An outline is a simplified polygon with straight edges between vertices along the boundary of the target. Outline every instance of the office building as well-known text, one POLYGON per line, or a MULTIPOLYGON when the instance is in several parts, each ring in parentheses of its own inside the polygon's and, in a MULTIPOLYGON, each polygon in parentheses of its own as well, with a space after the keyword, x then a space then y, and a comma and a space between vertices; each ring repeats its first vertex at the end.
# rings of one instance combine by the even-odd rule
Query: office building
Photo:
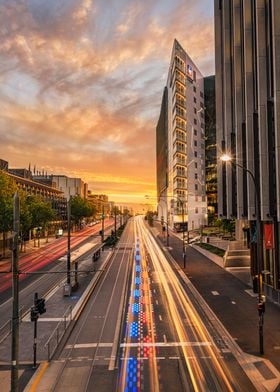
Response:
POLYGON ((202 74, 175 38, 173 46, 167 82, 163 95, 160 115, 156 130, 157 148, 157 182, 158 204, 158 215, 174 229, 182 232, 184 220, 184 230, 196 229, 207 223, 207 206, 205 186, 205 136, 204 113, 204 83, 202 74))
POLYGON ((209 76, 204 78, 204 93, 205 115, 205 173, 206 191, 207 199, 208 221, 209 225, 218 214, 217 193, 217 162, 216 139, 216 120, 215 97, 215 76, 209 76))
POLYGON ((217 146, 218 156, 224 153, 231 154, 236 164, 218 164, 218 212, 220 217, 236 217, 236 238, 247 240, 251 250, 251 272, 253 278, 259 271, 263 272, 265 293, 274 300, 280 303, 280 259, 279 255, 280 187, 280 70, 280 1, 227 1, 215 0, 216 99, 217 133, 217 146), (258 259, 257 252, 256 219, 260 208, 261 228, 259 242, 261 247, 258 259))

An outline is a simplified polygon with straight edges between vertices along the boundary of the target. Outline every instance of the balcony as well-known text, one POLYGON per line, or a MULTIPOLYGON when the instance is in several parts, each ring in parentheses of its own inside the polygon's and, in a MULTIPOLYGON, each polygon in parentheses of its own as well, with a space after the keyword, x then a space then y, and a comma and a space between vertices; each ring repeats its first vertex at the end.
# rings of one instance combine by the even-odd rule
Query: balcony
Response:
POLYGON ((173 147, 174 147, 174 154, 178 153, 182 154, 186 154, 187 153, 186 144, 182 144, 180 141, 180 143, 176 142, 173 147))
POLYGON ((187 190, 187 181, 185 180, 181 180, 177 179, 179 180, 175 180, 173 183, 174 190, 178 189, 183 190, 187 190))
POLYGON ((181 157, 177 156, 176 156, 174 160, 174 164, 176 165, 187 166, 187 163, 186 158, 181 157))
POLYGON ((176 141, 180 141, 185 143, 187 142, 187 138, 186 135, 181 133, 177 131, 178 132, 174 132, 173 135, 173 139, 174 143, 176 141))

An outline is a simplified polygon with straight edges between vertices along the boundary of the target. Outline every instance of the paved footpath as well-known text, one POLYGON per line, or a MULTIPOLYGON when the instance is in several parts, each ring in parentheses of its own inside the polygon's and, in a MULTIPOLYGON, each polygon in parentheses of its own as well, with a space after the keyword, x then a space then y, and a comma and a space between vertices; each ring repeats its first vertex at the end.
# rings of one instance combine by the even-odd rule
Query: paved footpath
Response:
MULTIPOLYGON (((243 351, 252 355, 259 356, 259 345, 257 299, 252 290, 250 279, 250 273, 249 268, 227 270, 219 266, 189 245, 187 252, 187 256, 185 272, 189 279, 235 340, 243 351)), ((280 371, 280 308, 277 304, 267 301, 264 317, 264 355, 259 357, 270 360, 273 365, 280 371)), ((182 268, 183 267, 182 256, 182 241, 175 235, 171 231, 169 241, 169 252, 182 268)), ((160 227, 156 226, 153 230, 156 235, 165 243, 165 241, 159 233, 160 227)))

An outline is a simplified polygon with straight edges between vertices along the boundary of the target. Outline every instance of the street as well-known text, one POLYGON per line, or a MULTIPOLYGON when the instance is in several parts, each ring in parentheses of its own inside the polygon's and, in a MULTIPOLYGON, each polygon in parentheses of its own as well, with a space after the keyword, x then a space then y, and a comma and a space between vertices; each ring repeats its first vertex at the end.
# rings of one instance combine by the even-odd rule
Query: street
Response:
POLYGON ((188 280, 184 280, 178 272, 177 267, 168 260, 140 216, 130 220, 101 280, 90 298, 64 347, 47 368, 36 390, 73 391, 139 391, 246 391, 263 390, 259 385, 258 371, 249 364, 242 366, 236 357, 235 346, 225 339, 225 332, 215 320, 205 304, 188 280))

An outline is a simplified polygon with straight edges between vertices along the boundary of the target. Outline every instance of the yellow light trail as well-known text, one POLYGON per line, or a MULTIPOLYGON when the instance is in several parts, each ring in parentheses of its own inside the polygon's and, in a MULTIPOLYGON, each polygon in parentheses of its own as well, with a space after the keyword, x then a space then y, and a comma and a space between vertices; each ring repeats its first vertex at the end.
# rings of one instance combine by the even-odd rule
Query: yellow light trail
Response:
MULTIPOLYGON (((138 226, 141 231, 141 237, 148 250, 155 270, 163 287, 167 300, 170 314, 180 341, 183 342, 189 341, 193 335, 197 341, 207 341, 212 340, 201 320, 197 312, 189 300, 180 282, 168 262, 165 256, 150 233, 145 226, 141 217, 137 217, 138 226), (183 324, 183 319, 190 320, 189 332, 183 324)), ((182 346, 182 350, 192 384, 195 391, 202 391, 209 390, 209 381, 205 376, 205 365, 211 376, 211 382, 214 384, 217 391, 223 390, 230 391, 234 390, 231 385, 233 381, 225 364, 220 356, 219 350, 214 345, 200 346, 200 350, 204 357, 210 357, 212 361, 201 361, 200 356, 194 350, 192 346, 182 346)))

